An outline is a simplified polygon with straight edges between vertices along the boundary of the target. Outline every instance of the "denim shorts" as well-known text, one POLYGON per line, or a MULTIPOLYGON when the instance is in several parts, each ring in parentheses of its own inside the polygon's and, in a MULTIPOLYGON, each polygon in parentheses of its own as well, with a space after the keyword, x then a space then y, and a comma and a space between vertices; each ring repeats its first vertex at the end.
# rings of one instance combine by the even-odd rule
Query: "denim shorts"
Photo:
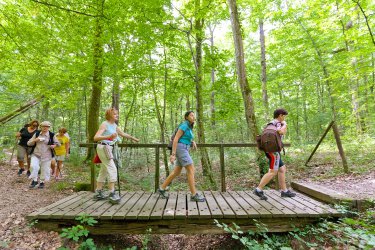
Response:
POLYGON ((182 143, 178 143, 176 153, 176 166, 185 167, 194 163, 189 153, 190 147, 190 145, 187 145, 182 143))

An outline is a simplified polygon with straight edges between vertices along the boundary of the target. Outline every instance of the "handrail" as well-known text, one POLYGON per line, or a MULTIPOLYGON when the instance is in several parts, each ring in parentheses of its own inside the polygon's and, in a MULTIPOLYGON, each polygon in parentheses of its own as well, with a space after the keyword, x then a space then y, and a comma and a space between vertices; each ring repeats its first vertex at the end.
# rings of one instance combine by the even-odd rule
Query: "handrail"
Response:
MULTIPOLYGON (((210 143, 206 144, 197 144, 197 148, 204 147, 208 147, 219 148, 220 153, 221 185, 221 191, 224 192, 226 191, 225 168, 224 152, 224 148, 229 147, 231 148, 236 147, 255 147, 258 145, 254 143, 210 143)), ((147 144, 133 143, 129 144, 123 143, 119 143, 117 147, 140 148, 155 148, 155 193, 159 187, 159 182, 160 174, 159 170, 160 166, 159 160, 160 148, 166 148, 168 144, 162 143, 153 143, 147 144)), ((95 175, 95 169, 93 164, 91 164, 91 185, 92 191, 94 191, 95 175)), ((78 147, 85 147, 90 148, 95 147, 98 143, 80 143, 78 147)), ((288 143, 285 143, 284 146, 288 147, 292 144, 288 143)))

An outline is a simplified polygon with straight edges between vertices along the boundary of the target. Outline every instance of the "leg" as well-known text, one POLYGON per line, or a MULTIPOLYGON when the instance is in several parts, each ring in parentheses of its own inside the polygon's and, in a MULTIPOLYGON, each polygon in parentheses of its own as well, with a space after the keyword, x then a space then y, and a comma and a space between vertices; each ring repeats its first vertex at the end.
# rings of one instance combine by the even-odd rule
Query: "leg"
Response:
POLYGON ((56 160, 53 158, 51 161, 51 166, 50 166, 52 171, 51 175, 53 176, 57 176, 55 175, 56 173, 56 160))
POLYGON ((45 181, 49 181, 50 179, 50 172, 51 160, 49 160, 41 162, 41 174, 40 179, 41 183, 45 181))
POLYGON ((280 190, 285 191, 287 191, 286 184, 285 176, 286 172, 286 168, 287 167, 283 166, 279 168, 278 174, 279 186, 280 190))
POLYGON ((63 161, 59 161, 61 160, 57 161, 57 168, 55 170, 55 178, 58 179, 60 177, 62 169, 63 161))
POLYGON ((19 169, 18 173, 19 177, 25 169, 24 166, 24 160, 26 152, 26 150, 23 146, 17 145, 17 160, 19 165, 19 169))
POLYGON ((261 180, 258 186, 259 189, 262 190, 263 190, 263 189, 274 177, 275 176, 277 175, 278 171, 276 170, 270 169, 269 172, 264 175, 261 180))
POLYGON ((167 178, 161 186, 160 186, 162 190, 165 190, 166 188, 174 178, 180 175, 182 168, 181 166, 176 166, 172 172, 167 178))
POLYGON ((35 181, 37 181, 38 177, 38 173, 40 168, 40 162, 39 158, 33 155, 31 157, 31 176, 30 174, 29 178, 35 181))
POLYGON ((187 172, 187 176, 189 188, 192 195, 194 196, 196 194, 195 179, 194 174, 195 176, 195 169, 193 164, 192 164, 185 167, 187 172))

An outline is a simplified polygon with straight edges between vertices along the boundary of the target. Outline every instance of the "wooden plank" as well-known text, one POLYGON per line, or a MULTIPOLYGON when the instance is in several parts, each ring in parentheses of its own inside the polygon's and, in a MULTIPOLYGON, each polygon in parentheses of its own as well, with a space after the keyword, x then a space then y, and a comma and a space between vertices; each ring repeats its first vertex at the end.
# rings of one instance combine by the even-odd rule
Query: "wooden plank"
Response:
POLYGON ((169 192, 169 197, 163 213, 163 219, 168 219, 166 220, 173 219, 175 218, 175 216, 177 201, 178 193, 176 192, 169 192))
POLYGON ((236 216, 234 212, 225 200, 221 195, 220 192, 216 191, 213 191, 211 192, 221 210, 224 218, 236 218, 236 216))
POLYGON ((222 197, 224 198, 234 212, 236 216, 236 218, 248 218, 248 214, 246 212, 242 207, 237 201, 237 200, 232 197, 229 193, 225 192, 221 192, 222 197))
POLYGON ((147 220, 149 219, 152 212, 159 198, 159 194, 155 193, 153 193, 147 201, 143 208, 141 210, 138 216, 138 220, 147 220))
POLYGON ((246 212, 249 218, 259 218, 260 216, 259 212, 251 205, 242 197, 236 192, 234 191, 228 191, 228 192, 246 212))
POLYGON ((295 201, 300 203, 317 212, 320 216, 325 217, 330 215, 331 214, 327 211, 321 208, 321 207, 314 204, 310 202, 309 202, 302 198, 303 196, 302 194, 298 193, 297 194, 295 197, 291 198, 292 199, 295 201))
POLYGON ((140 198, 126 215, 125 218, 126 220, 133 219, 137 219, 138 217, 138 215, 144 206, 147 202, 151 195, 151 193, 145 192, 140 198))
POLYGON ((130 192, 128 193, 133 193, 133 196, 112 216, 112 219, 120 220, 125 218, 126 215, 130 210, 137 202, 144 192, 142 191, 139 191, 135 192, 130 192))
MULTIPOLYGON (((271 193, 273 192, 267 192, 268 199, 267 201, 273 205, 277 209, 285 214, 285 217, 297 217, 297 216, 296 212, 291 209, 290 209, 281 202, 284 198, 283 198, 279 195, 280 196, 275 196, 271 193)), ((269 191, 271 191, 270 189, 269 191)))
POLYGON ((199 218, 199 211, 197 203, 201 203, 202 202, 191 201, 191 195, 192 194, 188 193, 186 198, 187 200, 187 217, 190 218, 199 218))
POLYGON ((110 208, 105 211, 105 212, 100 215, 100 219, 105 220, 111 220, 114 214, 116 214, 127 202, 134 194, 134 192, 126 192, 121 195, 121 199, 120 204, 111 206, 110 208))
MULTIPOLYGON (((299 217, 319 217, 319 213, 300 203, 295 201, 295 200, 287 198, 281 198, 283 199, 279 199, 279 202, 283 204, 289 208, 290 209, 296 212, 296 215, 299 217)), ((275 190, 269 190, 268 193, 269 196, 275 199, 279 198, 281 193, 275 190)))
POLYGON ((43 212, 38 215, 38 218, 50 218, 52 214, 54 214, 62 210, 66 207, 67 207, 73 203, 82 199, 82 195, 87 195, 90 193, 86 193, 74 197, 74 198, 67 201, 57 206, 43 212))
POLYGON ((64 198, 63 199, 49 205, 45 207, 40 208, 37 210, 33 212, 28 215, 27 216, 28 219, 32 219, 36 217, 41 213, 43 213, 43 212, 53 208, 59 206, 59 205, 69 201, 70 200, 85 192, 81 192, 77 193, 74 193, 74 194, 64 198))
POLYGON ((328 205, 311 198, 310 197, 297 192, 297 196, 301 196, 301 198, 305 200, 326 211, 332 215, 335 216, 342 216, 342 214, 336 210, 332 208, 328 205))
POLYGON ((94 193, 89 193, 86 195, 81 196, 81 199, 73 203, 69 206, 51 216, 51 218, 57 219, 58 218, 66 218, 68 217, 73 219, 77 217, 79 212, 85 204, 93 200, 94 193))
POLYGON ((92 192, 92 196, 87 199, 86 202, 79 206, 69 211, 64 214, 64 219, 73 219, 80 215, 85 214, 87 214, 88 211, 87 210, 88 208, 97 202, 97 201, 93 199, 94 195, 92 192))
POLYGON ((151 213, 150 218, 150 220, 155 220, 162 219, 167 203, 168 200, 160 197, 159 198, 154 208, 151 213))
POLYGON ((210 191, 204 191, 203 193, 206 199, 211 215, 212 218, 222 218, 224 217, 222 212, 220 208, 215 199, 210 191))
MULTIPOLYGON (((211 218, 211 213, 208 205, 207 196, 206 198, 205 196, 206 200, 205 202, 197 202, 198 209, 199 213, 199 218, 203 219, 210 218, 211 218)), ((204 192, 203 195, 204 197, 204 192)))
POLYGON ((342 200, 350 201, 353 200, 349 197, 348 197, 343 193, 335 191, 325 187, 319 185, 308 183, 302 183, 292 182, 291 184, 294 189, 313 197, 322 201, 324 201, 332 204, 340 202, 342 200))
POLYGON ((260 217, 263 218, 270 218, 272 217, 272 213, 259 203, 258 204, 258 199, 255 199, 250 196, 244 191, 237 191, 238 195, 239 195, 251 206, 258 212, 260 217))
MULTIPOLYGON (((262 200, 257 196, 254 193, 253 195, 253 191, 245 191, 246 193, 260 204, 269 211, 271 212, 272 216, 272 217, 276 218, 277 217, 288 217, 290 216, 286 214, 275 206, 269 199, 267 201, 263 200, 262 200)), ((266 195, 268 194, 266 193, 265 193, 266 195)))
POLYGON ((187 214, 186 194, 186 192, 184 191, 179 191, 177 197, 176 210, 175 215, 175 219, 185 219, 187 214))

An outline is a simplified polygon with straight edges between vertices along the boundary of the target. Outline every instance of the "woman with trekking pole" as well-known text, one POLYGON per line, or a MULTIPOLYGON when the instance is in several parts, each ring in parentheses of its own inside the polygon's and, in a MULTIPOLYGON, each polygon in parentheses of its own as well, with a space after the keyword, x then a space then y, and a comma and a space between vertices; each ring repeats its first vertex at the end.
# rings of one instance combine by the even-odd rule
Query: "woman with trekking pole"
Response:
POLYGON ((118 177, 118 169, 115 163, 114 155, 116 156, 117 154, 113 152, 117 142, 119 141, 119 136, 130 139, 136 142, 139 142, 139 139, 125 133, 118 127, 116 123, 118 120, 118 111, 114 108, 108 108, 105 113, 105 120, 100 126, 94 137, 94 141, 98 142, 96 150, 99 158, 101 162, 100 170, 98 175, 96 189, 94 197, 95 200, 101 200, 109 198, 109 202, 113 204, 118 204, 121 198, 115 191, 115 182, 119 180, 118 177), (104 183, 108 177, 108 184, 110 193, 108 195, 104 192, 103 187, 104 183))

